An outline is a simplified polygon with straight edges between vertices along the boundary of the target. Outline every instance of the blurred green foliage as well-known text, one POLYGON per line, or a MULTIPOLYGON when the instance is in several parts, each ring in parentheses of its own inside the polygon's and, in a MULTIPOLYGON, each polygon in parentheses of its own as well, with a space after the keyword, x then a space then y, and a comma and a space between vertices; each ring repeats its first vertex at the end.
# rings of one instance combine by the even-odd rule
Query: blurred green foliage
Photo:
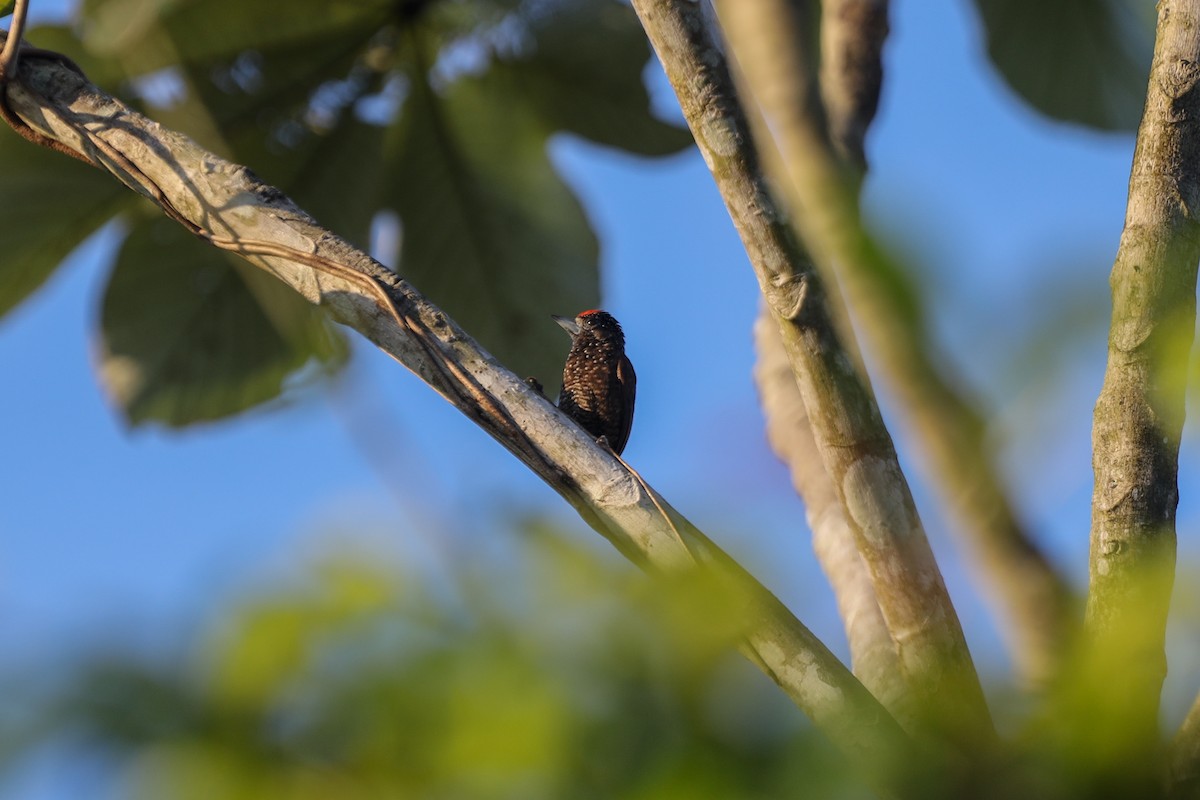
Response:
MULTIPOLYGON (((44 744, 66 744, 77 757, 105 758, 113 784, 95 793, 141 800, 375 798, 755 798, 861 798, 877 796, 867 776, 880 770, 848 763, 772 683, 734 653, 740 623, 718 590, 698 579, 652 580, 610 555, 583 548, 544 524, 529 523, 513 551, 456 564, 449 577, 427 578, 342 538, 288 577, 226 599, 180 650, 149 655, 112 634, 67 666, 32 665, 0 682, 8 702, 0 712, 0 781, 44 744)), ((1060 800, 1162 797, 1168 741, 1154 719, 1132 705, 1111 665, 1127 659, 1078 647, 1057 680, 1035 692, 993 685, 990 693, 1003 737, 967 753, 926 742, 887 768, 898 798, 1060 800)), ((1130 631, 1119 647, 1141 647, 1147 631, 1130 631)), ((1195 615, 1194 595, 1182 610, 1195 615)))
MULTIPOLYGON (((678 583, 665 597, 629 566, 581 549, 542 527, 530 527, 532 545, 521 559, 458 571, 453 586, 437 585, 387 564, 385 559, 338 544, 341 554, 317 559, 298 578, 236 598, 213 617, 183 654, 153 660, 112 649, 90 655, 58 683, 51 702, 27 717, 41 720, 24 744, 64 739, 112 758, 118 796, 159 800, 229 798, 696 798, 860 797, 865 791, 843 761, 769 682, 729 649, 735 630, 705 587, 678 583)), ((20 749, 7 752, 9 765, 20 764, 20 749)))
MULTIPOLYGON (((208 149, 254 170, 334 232, 363 248, 371 244, 372 223, 399 217, 398 272, 445 309, 489 350, 519 374, 540 376, 552 391, 567 343, 547 317, 599 305, 599 243, 578 200, 547 156, 549 140, 565 132, 638 156, 666 156, 690 145, 689 133, 652 115, 642 76, 651 52, 631 8, 616 0, 302 0, 284 5, 256 0, 85 0, 75 24, 31 29, 31 43, 71 55, 90 78, 170 128, 185 132, 208 149)), ((289 374, 313 361, 336 369, 347 353, 324 318, 273 281, 254 281, 238 259, 172 230, 113 178, 8 136, 0 138, 0 212, 4 213, 5 260, 0 266, 0 314, 35 291, 67 254, 106 221, 119 217, 128 231, 103 298, 99 374, 123 415, 133 424, 154 421, 176 426, 228 416, 280 395, 289 374)))

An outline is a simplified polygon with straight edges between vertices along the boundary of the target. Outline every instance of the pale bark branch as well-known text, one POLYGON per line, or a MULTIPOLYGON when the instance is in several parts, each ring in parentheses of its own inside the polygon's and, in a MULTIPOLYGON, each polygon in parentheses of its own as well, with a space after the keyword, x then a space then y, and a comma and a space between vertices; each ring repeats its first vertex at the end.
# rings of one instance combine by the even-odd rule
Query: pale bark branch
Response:
MULTIPOLYGON (((985 425, 969 402, 948 383, 930 356, 919 325, 907 316, 904 301, 890 288, 887 274, 896 270, 862 227, 855 191, 855 170, 839 169, 834 155, 843 151, 853 156, 871 116, 880 73, 878 46, 886 29, 886 8, 875 0, 841 0, 824 3, 821 37, 823 47, 820 84, 825 114, 814 114, 816 83, 807 76, 799 46, 812 38, 801 30, 805 20, 788 0, 773 0, 769 3, 728 4, 737 9, 734 21, 747 17, 773 21, 775 30, 794 32, 773 37, 775 59, 787 58, 788 67, 760 101, 776 109, 768 121, 786 155, 787 180, 807 244, 813 251, 828 283, 838 280, 887 385, 893 390, 924 457, 923 461, 972 551, 972 561, 1000 615, 1001 623, 1019 675, 1038 684, 1050 676, 1074 627, 1072 592, 1018 520, 987 443, 985 425)), ((764 47, 752 52, 752 61, 767 61, 764 47)))
MULTIPOLYGON (((825 290, 792 238, 786 217, 770 197, 751 141, 747 120, 739 106, 724 54, 710 39, 697 3, 686 0, 634 0, 633 4, 675 90, 685 116, 742 239, 762 289, 783 336, 826 468, 832 477, 862 553, 869 566, 880 606, 899 650, 902 669, 930 723, 952 731, 960 745, 991 735, 990 717, 956 615, 926 539, 890 439, 868 387, 834 331, 825 290)), ((754 37, 751 49, 763 47, 764 40, 754 37)))
MULTIPOLYGON (((836 391, 828 376, 851 371, 848 359, 830 364, 825 353, 818 350, 816 363, 826 367, 823 371, 801 363, 809 347, 802 324, 781 327, 824 463, 834 480, 874 582, 878 602, 898 649, 901 666, 917 697, 917 710, 963 745, 991 734, 990 717, 962 630, 934 558, 893 445, 872 395, 836 391)), ((808 286, 836 285, 832 263, 846 254, 838 251, 839 237, 856 211, 854 170, 841 168, 829 145, 817 85, 796 42, 800 11, 792 0, 750 3, 718 2, 718 12, 746 91, 759 113, 752 116, 755 139, 768 149, 776 146, 771 130, 782 124, 790 135, 779 139, 781 158, 768 164, 785 168, 776 178, 790 202, 791 218, 819 269, 808 286), (797 160, 812 151, 823 156, 815 172, 796 173, 815 167, 797 160)))
POLYGON ((755 322, 755 379, 767 424, 768 439, 774 451, 789 468, 796 491, 803 498, 814 551, 834 591, 850 648, 852 669, 865 686, 907 727, 913 719, 912 698, 902 677, 898 655, 877 600, 868 567, 859 552, 834 485, 820 459, 809 419, 775 320, 767 311, 755 322))
POLYGON ((644 481, 470 339, 455 323, 402 279, 317 224, 276 189, 262 183, 245 168, 208 153, 182 135, 159 126, 98 89, 66 65, 42 58, 25 58, 17 78, 6 86, 9 106, 33 129, 81 154, 157 204, 180 224, 211 244, 235 252, 270 273, 395 358, 476 422, 571 503, 585 520, 630 559, 654 572, 678 573, 702 564, 729 592, 729 601, 745 614, 744 646, 752 660, 767 672, 838 746, 876 777, 907 739, 889 714, 809 630, 776 599, 650 489, 644 481))
POLYGON ((1086 631, 1105 674, 1121 675, 1120 705, 1112 723, 1129 737, 1144 737, 1157 732, 1157 709, 1166 666, 1164 646, 1166 619, 1174 577, 1178 491, 1178 452, 1184 413, 1186 355, 1195 325, 1198 260, 1200 256, 1200 48, 1200 0, 1161 0, 1147 97, 1132 164, 1125 224, 1111 276, 1112 312, 1106 372, 1093 417, 1093 460, 1094 476, 1086 631))
MULTIPOLYGON (((836 490, 820 456, 812 427, 776 323, 769 309, 764 306, 753 328, 757 360, 754 373, 771 448, 788 467, 794 487, 803 500, 814 552, 834 592, 850 649, 853 672, 905 726, 913 724, 912 697, 904 681, 897 651, 878 603, 867 565, 859 551, 836 490)), ((826 120, 842 157, 864 169, 863 139, 876 110, 882 76, 880 53, 887 29, 887 0, 827 0, 822 7, 821 87, 827 113, 826 120)), ((766 160, 779 157, 774 149, 763 154, 766 160)))

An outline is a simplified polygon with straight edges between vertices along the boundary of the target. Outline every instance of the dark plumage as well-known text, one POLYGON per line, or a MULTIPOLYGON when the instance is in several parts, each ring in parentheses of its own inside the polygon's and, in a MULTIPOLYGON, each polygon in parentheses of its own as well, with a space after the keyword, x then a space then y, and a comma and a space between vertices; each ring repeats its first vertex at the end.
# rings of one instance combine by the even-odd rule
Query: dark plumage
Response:
POLYGON ((557 406, 595 438, 605 437, 613 451, 620 455, 627 443, 632 423, 636 391, 636 375, 631 363, 624 353, 624 335, 618 322, 608 313, 596 309, 581 312, 573 321, 562 317, 553 317, 572 337, 572 344, 564 367, 562 391, 557 406))

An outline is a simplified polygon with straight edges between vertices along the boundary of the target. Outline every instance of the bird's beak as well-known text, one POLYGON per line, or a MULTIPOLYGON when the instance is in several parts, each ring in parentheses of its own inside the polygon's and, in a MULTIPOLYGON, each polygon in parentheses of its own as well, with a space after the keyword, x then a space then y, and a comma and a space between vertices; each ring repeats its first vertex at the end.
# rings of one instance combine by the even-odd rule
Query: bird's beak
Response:
POLYGON ((573 338, 581 332, 579 326, 573 319, 555 315, 551 315, 552 319, 559 325, 573 338))

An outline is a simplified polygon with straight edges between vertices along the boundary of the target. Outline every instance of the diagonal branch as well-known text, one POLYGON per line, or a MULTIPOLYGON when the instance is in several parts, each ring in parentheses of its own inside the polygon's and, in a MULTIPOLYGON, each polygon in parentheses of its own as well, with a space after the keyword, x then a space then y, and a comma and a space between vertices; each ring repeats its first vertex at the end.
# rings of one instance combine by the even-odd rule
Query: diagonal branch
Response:
POLYGON ((1120 702, 1110 723, 1133 743, 1156 737, 1159 696, 1166 669, 1165 626, 1174 577, 1178 491, 1178 454, 1184 411, 1186 363, 1196 320, 1197 265, 1200 255, 1200 2, 1196 0, 1160 0, 1155 48, 1145 106, 1132 164, 1125 224, 1111 276, 1112 312, 1106 373, 1093 418, 1093 455, 1094 479, 1086 631, 1105 674, 1121 674, 1120 702))
MULTIPOLYGON (((724 54, 709 38, 699 4, 686 0, 634 0, 633 4, 677 94, 685 116, 742 239, 769 307, 781 330, 822 457, 848 515, 858 546, 869 566, 881 609, 899 650, 901 669, 930 723, 965 745, 991 736, 990 716, 954 609, 933 556, 874 398, 834 330, 829 296, 791 234, 786 216, 772 199, 762 176, 745 115, 739 106, 724 54)), ((751 36, 754 50, 766 40, 751 36)))
POLYGON ((172 218, 210 244, 239 253, 251 263, 267 271, 393 356, 500 442, 575 507, 582 517, 632 561, 657 573, 692 572, 699 563, 712 576, 743 620, 743 650, 776 681, 827 735, 877 779, 907 741, 893 719, 834 656, 783 605, 657 495, 644 481, 470 339, 453 321, 399 277, 320 226, 274 188, 262 183, 245 168, 206 152, 185 137, 152 122, 98 89, 65 63, 44 57, 28 59, 6 87, 8 105, 25 125, 101 167, 160 206, 172 218))

